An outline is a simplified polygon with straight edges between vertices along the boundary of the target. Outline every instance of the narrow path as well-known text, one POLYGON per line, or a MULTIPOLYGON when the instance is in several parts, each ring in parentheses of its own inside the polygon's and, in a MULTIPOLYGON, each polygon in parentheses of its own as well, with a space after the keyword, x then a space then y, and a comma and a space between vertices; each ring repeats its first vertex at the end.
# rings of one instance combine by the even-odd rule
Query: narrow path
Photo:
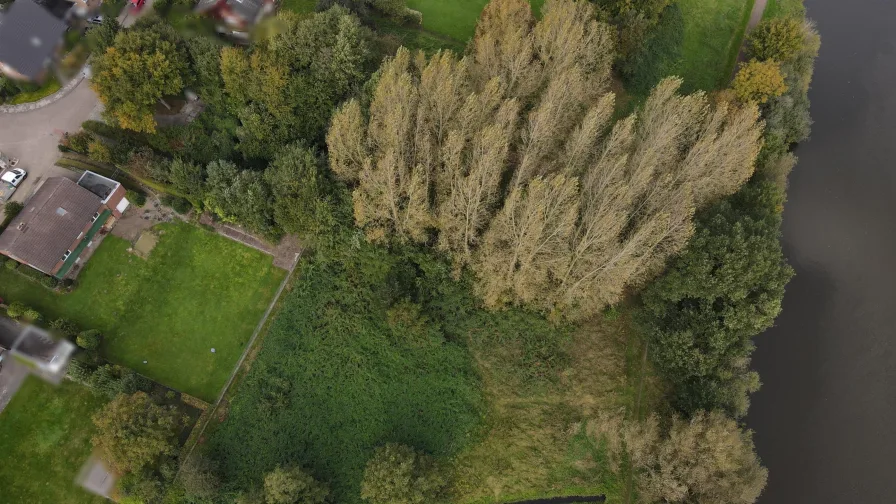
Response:
POLYGON ((731 77, 733 79, 738 69, 739 65, 747 60, 747 38, 752 31, 762 20, 767 4, 768 0, 755 0, 747 26, 744 33, 743 38, 738 56, 731 77))

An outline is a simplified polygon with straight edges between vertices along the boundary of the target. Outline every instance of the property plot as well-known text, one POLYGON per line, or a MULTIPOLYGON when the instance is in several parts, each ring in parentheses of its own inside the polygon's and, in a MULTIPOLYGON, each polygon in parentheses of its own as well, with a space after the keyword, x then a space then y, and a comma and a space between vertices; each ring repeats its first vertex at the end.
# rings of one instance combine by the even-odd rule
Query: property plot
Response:
POLYGON ((146 260, 128 251, 131 243, 113 236, 107 237, 80 274, 77 288, 71 294, 55 294, 10 271, 0 271, 0 296, 6 300, 20 301, 38 310, 46 320, 65 317, 84 329, 99 329, 105 337, 101 352, 109 360, 127 366, 163 384, 208 401, 215 399, 286 273, 273 266, 271 257, 198 227, 183 223, 169 223, 153 228, 160 239, 146 260))
POLYGON ((74 481, 81 467, 91 452, 90 438, 94 428, 90 417, 105 403, 106 399, 93 394, 85 387, 66 381, 59 388, 33 377, 29 377, 0 416, 0 474, 2 502, 9 504, 53 503, 58 504, 99 504, 106 500, 90 494, 76 485, 74 481))

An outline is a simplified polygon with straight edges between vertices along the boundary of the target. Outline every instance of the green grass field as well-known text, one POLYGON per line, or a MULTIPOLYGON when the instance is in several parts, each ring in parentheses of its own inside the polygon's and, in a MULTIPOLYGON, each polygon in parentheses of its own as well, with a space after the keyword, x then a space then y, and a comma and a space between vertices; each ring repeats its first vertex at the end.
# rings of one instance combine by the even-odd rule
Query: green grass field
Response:
POLYGON ((726 84, 731 74, 754 0, 678 0, 678 4, 682 12, 685 24, 684 38, 681 51, 683 57, 677 72, 684 80, 684 91, 704 90, 709 91, 726 84))
MULTIPOLYGON (((445 35, 463 43, 472 38, 475 31, 475 27, 481 12, 489 0, 406 0, 409 8, 419 11, 423 14, 423 29, 445 35)), ((530 0, 537 15, 545 0, 530 0)))
POLYGON ((91 452, 90 438, 93 431, 91 416, 105 403, 105 399, 94 395, 86 388, 67 381, 57 388, 33 377, 29 377, 0 416, 0 499, 5 504, 31 504, 42 503, 65 504, 99 504, 107 501, 89 494, 74 483, 77 474, 91 452))
POLYGON ((317 0, 283 0, 281 8, 287 10, 300 14, 307 14, 315 12, 317 0))
POLYGON ((68 318, 84 329, 98 329, 106 336, 101 351, 109 360, 129 367, 168 386, 209 401, 216 398, 286 273, 272 266, 272 257, 198 227, 183 223, 161 225, 155 228, 163 234, 147 261, 127 252, 128 242, 113 236, 106 237, 79 277, 79 285, 72 294, 55 294, 4 268, 0 273, 0 298, 21 301, 41 312, 45 319, 68 318))

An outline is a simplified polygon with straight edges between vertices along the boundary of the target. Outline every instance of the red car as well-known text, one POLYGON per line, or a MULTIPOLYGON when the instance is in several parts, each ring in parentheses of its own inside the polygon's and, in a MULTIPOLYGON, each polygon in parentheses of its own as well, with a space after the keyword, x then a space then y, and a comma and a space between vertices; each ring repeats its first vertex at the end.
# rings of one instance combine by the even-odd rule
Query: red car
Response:
POLYGON ((146 0, 129 0, 129 3, 133 11, 140 11, 141 9, 145 4, 146 0))

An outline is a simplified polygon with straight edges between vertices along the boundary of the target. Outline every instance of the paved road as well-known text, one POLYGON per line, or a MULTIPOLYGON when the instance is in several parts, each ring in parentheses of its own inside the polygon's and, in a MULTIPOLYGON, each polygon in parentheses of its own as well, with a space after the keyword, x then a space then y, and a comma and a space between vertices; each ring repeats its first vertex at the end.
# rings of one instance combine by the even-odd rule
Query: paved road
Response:
POLYGON ((800 161, 792 176, 784 214, 783 241, 785 252, 798 274, 788 287, 777 326, 756 339, 757 347, 754 363, 765 385, 754 397, 748 424, 755 430, 758 453, 770 471, 769 485, 759 504, 846 503, 878 504, 896 502, 896 268, 896 79, 896 0, 805 0, 809 16, 817 21, 823 41, 810 96, 814 121, 812 139, 797 150, 800 161))
POLYGON ((22 201, 31 194, 39 181, 52 176, 62 176, 75 177, 74 172, 53 165, 60 155, 57 146, 64 132, 77 132, 81 124, 97 109, 100 104, 96 95, 90 88, 89 81, 85 79, 65 97, 54 103, 38 110, 15 114, 0 114, 0 151, 11 157, 20 158, 19 166, 27 170, 30 175, 13 196, 13 200, 22 201))

